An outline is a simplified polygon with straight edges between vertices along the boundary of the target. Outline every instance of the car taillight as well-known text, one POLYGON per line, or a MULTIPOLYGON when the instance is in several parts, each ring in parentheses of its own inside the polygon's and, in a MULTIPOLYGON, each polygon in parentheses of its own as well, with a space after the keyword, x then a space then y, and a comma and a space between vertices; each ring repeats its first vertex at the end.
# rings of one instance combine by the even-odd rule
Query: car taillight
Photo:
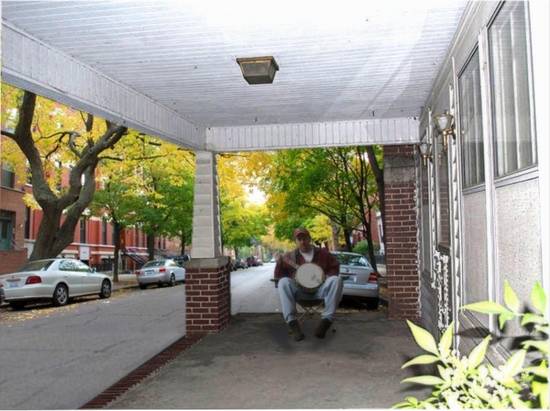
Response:
POLYGON ((159 268, 159 272, 165 272, 166 270, 166 268, 159 268))
POLYGON ((369 275, 368 282, 369 283, 377 283, 378 281, 378 274, 377 272, 373 272, 369 275))
POLYGON ((140 270, 136 270, 138 271, 135 271, 135 275, 137 276, 141 275, 141 271, 140 270))
POLYGON ((40 276, 32 275, 34 276, 31 276, 27 277, 25 284, 27 285, 32 284, 37 284, 42 282, 42 280, 40 276))

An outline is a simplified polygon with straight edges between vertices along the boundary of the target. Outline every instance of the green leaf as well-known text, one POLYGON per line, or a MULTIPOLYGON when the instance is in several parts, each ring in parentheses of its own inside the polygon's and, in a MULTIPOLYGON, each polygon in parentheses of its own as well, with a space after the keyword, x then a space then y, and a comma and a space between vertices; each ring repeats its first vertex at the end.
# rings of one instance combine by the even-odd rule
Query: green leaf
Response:
POLYGON ((489 301, 480 302, 469 304, 462 307, 464 309, 478 312, 488 314, 501 314, 506 312, 511 313, 511 312, 501 305, 495 302, 489 301))
POLYGON ((501 313, 498 318, 499 322, 499 327, 501 330, 503 329, 506 322, 514 318, 515 317, 514 313, 508 312, 503 312, 505 313, 501 313))
POLYGON ((534 307, 540 312, 544 314, 546 309, 547 299, 543 288, 538 280, 535 284, 531 293, 531 300, 534 307))
POLYGON ((514 312, 518 312, 520 308, 520 302, 516 294, 510 285, 507 279, 504 282, 504 301, 507 307, 514 312))
POLYGON ((505 379, 513 377, 521 371, 525 358, 526 354, 526 350, 519 350, 513 354, 502 367, 502 372, 505 379))
POLYGON ((547 341, 543 341, 529 340, 521 343, 522 347, 526 349, 531 347, 536 349, 540 351, 545 354, 548 354, 550 350, 550 343, 547 341))
POLYGON ((438 355, 439 353, 437 349, 436 343, 434 339, 430 333, 424 329, 407 320, 407 323, 410 329, 417 344, 424 350, 432 353, 438 355))
MULTIPOLYGON (((548 383, 538 383, 540 386, 539 391, 540 389, 539 399, 540 397, 540 405, 542 409, 548 409, 550 404, 549 398, 549 394, 548 383)), ((533 382, 533 385, 536 383, 538 382, 533 382)), ((534 387, 533 387, 533 391, 534 391, 534 387)))
POLYGON ((522 326, 533 323, 538 324, 543 324, 545 323, 545 319, 541 316, 536 314, 530 313, 524 313, 522 317, 521 324, 522 326))
POLYGON ((548 372, 548 368, 540 365, 538 366, 527 367, 526 366, 525 371, 532 373, 540 377, 548 379, 549 375, 548 372))
POLYGON ((484 338, 482 342, 473 348, 468 357, 469 369, 473 369, 478 367, 484 359, 489 343, 491 339, 490 335, 484 338))
POLYGON ((471 388, 473 393, 483 400, 488 402, 491 398, 491 396, 486 389, 480 386, 476 385, 472 385, 472 387, 471 388))
POLYGON ((427 364, 431 364, 436 362, 439 361, 439 357, 432 355, 421 355, 414 358, 402 365, 402 369, 412 365, 427 364))
POLYGON ((454 326, 454 320, 449 326, 442 336, 441 339, 439 343, 439 350, 442 355, 442 356, 446 357, 449 353, 452 343, 453 332, 454 326))
POLYGON ((428 375, 424 376, 420 376, 407 378, 402 381, 402 383, 412 383, 433 386, 445 383, 443 382, 445 381, 440 378, 435 376, 431 376, 428 375))

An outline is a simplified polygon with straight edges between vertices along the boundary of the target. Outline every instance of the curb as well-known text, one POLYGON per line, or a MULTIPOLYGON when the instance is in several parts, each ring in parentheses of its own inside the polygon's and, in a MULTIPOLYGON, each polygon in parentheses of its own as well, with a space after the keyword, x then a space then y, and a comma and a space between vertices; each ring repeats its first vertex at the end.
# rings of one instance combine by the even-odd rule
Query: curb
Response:
POLYGON ((156 371, 174 359, 180 354, 195 344, 203 338, 204 334, 194 334, 190 336, 185 336, 179 339, 157 354, 140 366, 135 369, 127 375, 79 408, 80 409, 97 409, 106 408, 112 402, 127 392, 133 387, 137 385, 156 371))

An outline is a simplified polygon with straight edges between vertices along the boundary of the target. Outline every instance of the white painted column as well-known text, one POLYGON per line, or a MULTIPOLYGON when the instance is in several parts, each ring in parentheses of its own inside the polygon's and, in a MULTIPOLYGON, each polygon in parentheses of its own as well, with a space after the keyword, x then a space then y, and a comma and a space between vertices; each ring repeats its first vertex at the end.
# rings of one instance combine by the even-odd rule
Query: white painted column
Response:
POLYGON ((215 153, 208 151, 196 151, 196 168, 194 198, 192 245, 191 258, 215 258, 222 255, 221 248, 220 220, 217 170, 215 153))

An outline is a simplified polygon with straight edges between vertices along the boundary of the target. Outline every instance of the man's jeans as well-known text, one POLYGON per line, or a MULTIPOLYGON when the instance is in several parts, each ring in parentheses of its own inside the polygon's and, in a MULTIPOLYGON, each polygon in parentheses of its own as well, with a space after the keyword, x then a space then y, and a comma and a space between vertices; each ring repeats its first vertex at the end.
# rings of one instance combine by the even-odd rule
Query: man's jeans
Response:
POLYGON ((296 301, 304 300, 319 299, 324 300, 325 309, 322 314, 322 318, 332 321, 335 312, 342 298, 343 280, 338 276, 329 276, 319 289, 314 293, 306 293, 301 290, 294 279, 286 277, 281 278, 278 283, 278 288, 284 319, 287 323, 296 319, 296 301))

